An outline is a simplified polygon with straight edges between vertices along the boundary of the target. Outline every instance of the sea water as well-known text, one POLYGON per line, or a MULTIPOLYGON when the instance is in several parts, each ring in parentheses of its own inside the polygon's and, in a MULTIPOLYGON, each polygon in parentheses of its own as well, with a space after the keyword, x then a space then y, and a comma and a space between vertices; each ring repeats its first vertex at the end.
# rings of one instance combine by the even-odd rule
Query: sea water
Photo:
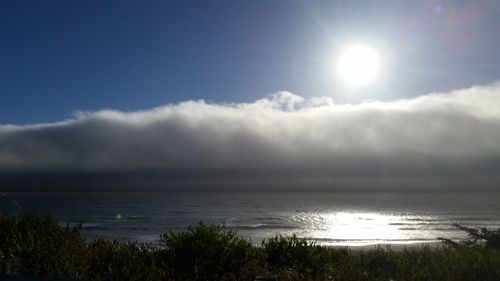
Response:
POLYGON ((161 234, 171 231, 181 231, 200 222, 223 225, 236 231, 241 236, 258 243, 263 239, 278 235, 288 236, 293 234, 315 240, 318 244, 352 246, 395 243, 399 244, 431 242, 440 237, 452 239, 464 239, 467 233, 458 230, 452 224, 500 228, 500 191, 369 191, 291 190, 258 191, 254 190, 181 190, 147 191, 135 190, 131 191, 84 191, 58 192, 52 191, 0 192, 0 210, 12 213, 35 209, 44 212, 49 212, 60 221, 61 225, 81 223, 83 234, 90 239, 100 237, 148 242, 157 242, 161 234))

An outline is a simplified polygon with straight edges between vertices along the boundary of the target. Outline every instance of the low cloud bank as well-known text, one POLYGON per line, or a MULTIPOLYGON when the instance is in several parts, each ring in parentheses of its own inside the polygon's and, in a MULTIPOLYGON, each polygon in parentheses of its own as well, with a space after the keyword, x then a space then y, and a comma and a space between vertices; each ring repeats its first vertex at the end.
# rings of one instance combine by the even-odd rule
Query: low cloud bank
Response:
POLYGON ((56 123, 20 126, 0 125, 0 182, 3 187, 22 185, 37 185, 43 177, 49 184, 78 181, 90 184, 95 178, 106 178, 105 183, 124 181, 139 185, 153 182, 158 186, 175 179, 179 182, 207 178, 215 181, 247 179, 254 184, 278 178, 294 182, 311 181, 332 182, 346 180, 373 180, 419 182, 426 179, 461 181, 472 178, 477 183, 498 186, 500 166, 500 83, 443 93, 438 93, 389 102, 369 102, 353 105, 336 105, 331 98, 325 97, 306 99, 288 92, 280 92, 251 103, 217 104, 201 101, 188 101, 143 111, 125 112, 110 110, 77 113, 73 119, 56 123))

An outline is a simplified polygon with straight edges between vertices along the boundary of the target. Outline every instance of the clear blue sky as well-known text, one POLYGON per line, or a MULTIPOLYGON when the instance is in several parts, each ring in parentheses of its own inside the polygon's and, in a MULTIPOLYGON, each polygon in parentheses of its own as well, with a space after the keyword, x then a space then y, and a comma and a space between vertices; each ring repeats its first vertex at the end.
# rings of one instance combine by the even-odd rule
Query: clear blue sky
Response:
POLYGON ((340 103, 376 99, 384 100, 421 95, 433 91, 444 91, 500 80, 500 1, 288 1, 278 0, 234 1, 146 1, 56 0, 46 1, 6 0, 0 2, 0 124, 21 124, 57 121, 70 118, 74 110, 96 110, 107 108, 126 110, 144 109, 191 99, 202 99, 215 102, 239 102, 252 101, 279 90, 287 90, 303 96, 330 96, 340 103), (376 47, 383 57, 384 74, 375 85, 355 92, 345 89, 336 77, 332 61, 344 46, 359 42, 376 47))

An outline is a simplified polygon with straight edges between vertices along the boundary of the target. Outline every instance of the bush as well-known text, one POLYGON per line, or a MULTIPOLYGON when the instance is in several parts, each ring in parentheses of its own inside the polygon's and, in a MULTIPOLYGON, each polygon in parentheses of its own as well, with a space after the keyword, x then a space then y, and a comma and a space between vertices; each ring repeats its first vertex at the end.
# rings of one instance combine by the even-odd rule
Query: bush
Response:
POLYGON ((496 230, 489 230, 485 227, 477 228, 471 228, 459 225, 460 224, 454 224, 455 227, 468 233, 469 239, 466 243, 472 245, 476 245, 483 242, 485 247, 495 249, 500 249, 500 227, 496 230))
POLYGON ((236 275, 240 272, 242 268, 250 262, 255 254, 255 250, 248 241, 238 237, 235 232, 227 229, 221 226, 207 225, 201 223, 196 227, 189 227, 187 231, 176 233, 172 232, 162 235, 160 240, 163 247, 163 257, 173 274, 177 280, 221 280, 224 276, 231 275, 236 275))
POLYGON ((363 268, 364 270, 363 274, 367 277, 368 280, 388 280, 392 279, 396 277, 399 270, 398 263, 399 255, 393 251, 389 248, 385 249, 381 247, 376 247, 378 248, 372 250, 366 251, 359 253, 359 258, 360 268, 363 268))
POLYGON ((18 217, 3 215, 0 220, 0 262, 2 265, 2 271, 7 272, 26 274, 37 276, 64 277, 81 278, 85 276, 86 268, 86 261, 89 255, 85 240, 80 234, 80 230, 79 226, 71 228, 68 226, 64 228, 60 227, 55 219, 49 215, 42 215, 36 212, 27 212, 18 217))
POLYGON ((285 267, 295 270, 300 273, 308 275, 317 275, 329 272, 331 264, 327 262, 332 260, 335 251, 326 247, 317 246, 314 242, 310 242, 304 238, 298 238, 295 234, 290 237, 277 236, 263 241, 262 244, 266 257, 266 262, 273 268, 285 267))
POLYGON ((162 280, 165 276, 165 272, 159 262, 158 253, 154 251, 155 249, 152 245, 133 242, 124 242, 99 239, 90 244, 89 248, 92 253, 89 263, 89 270, 88 275, 92 276, 93 280, 99 281, 140 280, 162 280))

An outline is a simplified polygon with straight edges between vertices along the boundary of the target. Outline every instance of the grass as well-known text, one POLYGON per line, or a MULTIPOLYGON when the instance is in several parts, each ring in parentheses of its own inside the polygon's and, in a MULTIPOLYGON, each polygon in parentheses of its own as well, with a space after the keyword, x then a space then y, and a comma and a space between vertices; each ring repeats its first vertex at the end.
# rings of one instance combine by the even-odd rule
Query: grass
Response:
POLYGON ((88 243, 81 234, 79 226, 61 228, 53 217, 35 212, 28 212, 17 216, 3 215, 0 219, 0 272, 49 277, 61 277, 90 280, 252 280, 255 275, 273 273, 278 275, 280 280, 475 280, 500 280, 500 230, 488 230, 484 228, 470 228, 456 226, 469 234, 470 239, 459 243, 443 239, 442 246, 409 248, 394 252, 389 247, 363 251, 352 251, 346 248, 336 248, 321 246, 302 238, 277 236, 262 242, 260 246, 255 246, 223 226, 200 224, 178 233, 169 232, 160 237, 160 245, 99 239, 88 243))

